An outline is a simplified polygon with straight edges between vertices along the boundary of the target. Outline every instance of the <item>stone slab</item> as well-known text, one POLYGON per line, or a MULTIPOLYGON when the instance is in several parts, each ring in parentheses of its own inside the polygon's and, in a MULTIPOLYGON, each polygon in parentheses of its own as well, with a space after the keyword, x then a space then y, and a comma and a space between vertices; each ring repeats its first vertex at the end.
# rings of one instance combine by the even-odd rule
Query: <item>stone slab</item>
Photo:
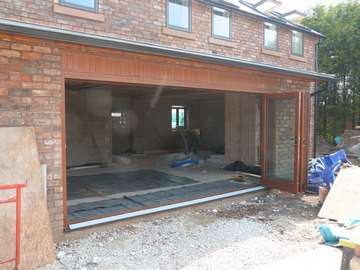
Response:
MULTIPOLYGON (((0 127, 0 185, 21 183, 27 181, 27 186, 23 189, 22 194, 21 260, 20 269, 32 269, 55 261, 54 246, 46 202, 45 185, 39 160, 38 152, 33 128, 29 127, 0 127)), ((15 256, 15 209, 14 205, 0 205, 0 260, 15 256)), ((8 192, 0 191, 0 200, 13 196, 15 192, 8 192)), ((13 269, 13 264, 0 266, 0 269, 13 269)))
POLYGON ((351 219, 360 219, 360 168, 355 166, 350 168, 342 169, 339 173, 319 213, 318 217, 334 220, 347 222, 351 219))

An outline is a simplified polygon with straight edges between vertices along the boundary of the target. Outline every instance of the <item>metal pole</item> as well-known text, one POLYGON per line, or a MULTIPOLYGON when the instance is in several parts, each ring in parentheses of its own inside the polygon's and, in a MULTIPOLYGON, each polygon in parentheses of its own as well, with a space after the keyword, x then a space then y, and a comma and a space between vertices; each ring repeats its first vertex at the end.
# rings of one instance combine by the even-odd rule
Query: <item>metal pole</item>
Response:
POLYGON ((21 189, 22 188, 18 187, 16 189, 16 243, 15 262, 15 268, 13 269, 17 270, 19 269, 20 261, 20 252, 21 246, 20 248, 21 232, 21 189))

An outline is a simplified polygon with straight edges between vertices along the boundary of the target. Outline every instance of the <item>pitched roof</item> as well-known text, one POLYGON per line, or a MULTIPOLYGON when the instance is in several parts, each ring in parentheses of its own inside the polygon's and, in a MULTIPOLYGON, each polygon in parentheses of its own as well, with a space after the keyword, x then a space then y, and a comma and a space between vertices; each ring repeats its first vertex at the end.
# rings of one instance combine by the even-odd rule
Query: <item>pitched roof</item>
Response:
POLYGON ((321 37, 325 37, 323 34, 303 25, 293 22, 285 18, 284 14, 273 11, 269 13, 265 13, 256 8, 256 6, 244 0, 199 0, 205 4, 209 4, 217 6, 235 11, 240 12, 247 15, 252 16, 268 21, 286 26, 290 28, 305 32, 321 37))

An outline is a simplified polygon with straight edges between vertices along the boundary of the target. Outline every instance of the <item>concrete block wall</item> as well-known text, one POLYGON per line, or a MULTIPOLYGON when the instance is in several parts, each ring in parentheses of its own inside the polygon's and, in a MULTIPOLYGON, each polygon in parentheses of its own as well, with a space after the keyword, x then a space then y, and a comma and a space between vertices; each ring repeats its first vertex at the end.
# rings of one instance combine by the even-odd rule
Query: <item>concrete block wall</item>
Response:
POLYGON ((229 162, 240 160, 250 165, 257 165, 257 140, 256 135, 260 134, 255 130, 260 127, 256 125, 256 116, 259 112, 257 109, 257 96, 253 94, 239 93, 226 93, 225 96, 225 159, 229 162))
POLYGON ((190 124, 192 128, 197 128, 201 130, 201 135, 200 148, 204 150, 211 150, 219 153, 223 153, 225 149, 225 101, 224 96, 218 99, 200 100, 195 102, 192 107, 193 115, 190 124))
POLYGON ((111 118, 112 100, 112 91, 102 87, 98 87, 93 89, 79 90, 73 91, 66 88, 66 121, 67 167, 77 166, 96 163, 108 163, 112 162, 112 122, 111 118))
MULTIPOLYGON (((192 101, 187 98, 169 98, 161 99, 153 105, 151 98, 138 98, 134 97, 132 101, 133 106, 131 111, 134 113, 134 121, 136 121, 136 126, 133 130, 133 134, 134 138, 133 147, 136 152, 153 151, 159 150, 182 151, 184 147, 182 139, 179 132, 171 130, 171 105, 177 105, 185 106, 188 111, 188 127, 191 129, 200 129, 201 133, 201 149, 211 150, 224 149, 224 99, 214 101, 200 100, 192 101)), ((119 136, 113 139, 118 140, 119 136)))
POLYGON ((169 46, 182 49, 199 51, 209 53, 237 57, 247 60, 307 70, 315 70, 315 44, 319 42, 319 37, 304 33, 304 58, 290 58, 291 46, 291 30, 287 27, 279 25, 279 51, 275 54, 264 53, 262 49, 263 45, 263 21, 257 18, 248 16, 238 13, 231 13, 232 33, 233 46, 225 46, 208 42, 211 35, 211 6, 196 0, 192 0, 192 33, 174 33, 170 34, 165 31, 166 25, 166 0, 99 0, 99 14, 104 18, 98 22, 93 19, 98 14, 91 14, 86 17, 81 17, 75 8, 64 13, 56 12, 59 0, 40 1, 36 0, 24 0, 20 1, 8 0, 1 0, 0 5, 0 18, 43 25, 75 31, 131 40, 142 41, 169 46))
POLYGON ((124 125, 120 125, 119 118, 112 118, 112 154, 120 154, 126 152, 132 148, 133 138, 133 130, 137 128, 138 122, 137 117, 132 109, 132 103, 133 98, 128 96, 121 96, 113 94, 112 99, 113 100, 112 105, 112 112, 120 113, 124 113, 125 121, 126 121, 124 125))

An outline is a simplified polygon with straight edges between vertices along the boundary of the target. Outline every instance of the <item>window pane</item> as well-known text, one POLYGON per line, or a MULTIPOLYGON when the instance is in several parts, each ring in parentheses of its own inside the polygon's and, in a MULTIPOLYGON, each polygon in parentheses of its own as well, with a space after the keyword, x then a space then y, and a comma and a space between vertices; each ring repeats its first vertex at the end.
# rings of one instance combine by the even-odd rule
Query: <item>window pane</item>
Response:
POLYGON ((302 33, 297 31, 293 31, 292 34, 292 53, 298 55, 303 55, 303 35, 302 33))
POLYGON ((185 110, 183 109, 179 109, 179 122, 178 126, 184 128, 185 126, 185 110))
POLYGON ((171 26, 179 27, 180 28, 188 29, 190 28, 189 15, 189 0, 168 0, 168 24, 171 26))
POLYGON ((219 8, 213 7, 213 35, 216 36, 222 36, 220 37, 230 38, 230 15, 228 11, 219 8))
POLYGON ((80 6, 87 8, 94 9, 96 8, 96 0, 61 0, 62 3, 75 5, 80 6))
POLYGON ((177 111, 176 109, 172 109, 171 120, 171 127, 172 129, 176 129, 177 127, 177 111))
POLYGON ((275 50, 277 50, 277 26, 273 24, 267 23, 265 23, 264 26, 264 47, 267 48, 275 50))

